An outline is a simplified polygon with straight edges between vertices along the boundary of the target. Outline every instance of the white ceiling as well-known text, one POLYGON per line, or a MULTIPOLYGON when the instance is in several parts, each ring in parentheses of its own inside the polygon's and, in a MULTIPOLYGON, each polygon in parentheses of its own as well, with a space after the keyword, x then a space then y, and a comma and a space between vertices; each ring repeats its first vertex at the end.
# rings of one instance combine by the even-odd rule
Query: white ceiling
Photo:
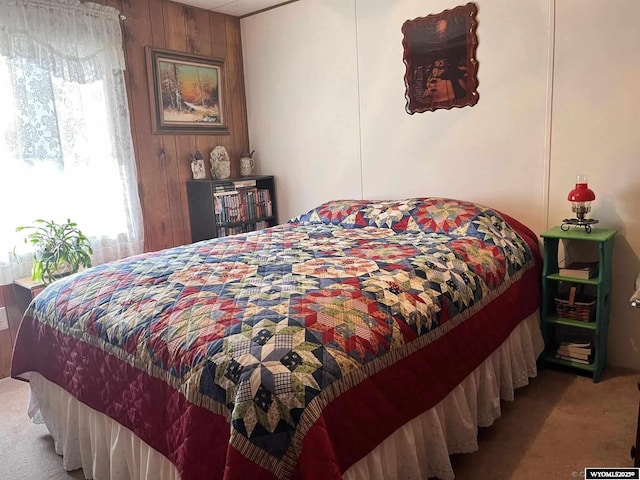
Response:
POLYGON ((242 16, 283 3, 283 0, 176 0, 180 3, 235 16, 242 16))

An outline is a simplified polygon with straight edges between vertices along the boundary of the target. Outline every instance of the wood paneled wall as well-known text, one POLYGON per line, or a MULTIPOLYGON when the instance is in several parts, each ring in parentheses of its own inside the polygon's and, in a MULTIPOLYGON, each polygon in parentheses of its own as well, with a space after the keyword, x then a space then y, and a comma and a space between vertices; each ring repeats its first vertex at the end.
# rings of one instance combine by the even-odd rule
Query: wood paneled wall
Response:
POLYGON ((9 375, 13 348, 20 323, 23 315, 31 299, 31 292, 27 290, 25 298, 20 298, 16 295, 16 291, 13 284, 9 284, 0 286, 0 307, 5 307, 7 316, 9 328, 0 331, 0 379, 9 375))
POLYGON ((164 0, 91 0, 97 3, 114 7, 127 17, 122 21, 127 68, 126 77, 133 140, 138 171, 138 183, 144 218, 146 251, 153 251, 191 242, 190 227, 186 193, 186 181, 191 178, 189 155, 198 149, 208 161, 209 154, 216 145, 223 145, 232 159, 232 176, 237 176, 239 169, 239 157, 243 150, 249 147, 244 86, 239 18, 221 14, 164 0), (221 58, 225 60, 225 81, 228 135, 156 135, 152 134, 151 107, 148 86, 145 50, 146 46, 221 58))
MULTIPOLYGON (((97 3, 114 7, 127 17, 122 21, 127 69, 125 75, 131 122, 131 129, 137 165, 139 193, 143 210, 145 233, 145 250, 153 251, 191 242, 190 227, 186 193, 186 181, 191 178, 189 155, 197 149, 207 158, 214 146, 221 145, 227 149, 232 161, 232 177, 239 174, 239 158, 242 151, 249 147, 248 138, 239 18, 220 14, 163 0, 90 0, 97 3), (146 46, 221 58, 225 60, 225 81, 228 135, 156 135, 152 133, 151 108, 148 86, 145 50, 146 46)), ((17 306, 12 285, 0 286, 0 307, 7 306, 11 328, 0 332, 0 378, 8 376, 13 340, 22 313, 17 306)))
MULTIPOLYGON (((0 330, 0 379, 9 375, 12 351, 12 342, 11 333, 9 329, 0 330)), ((0 308, 7 306, 4 297, 4 288, 11 288, 11 284, 7 286, 0 286, 0 308)))

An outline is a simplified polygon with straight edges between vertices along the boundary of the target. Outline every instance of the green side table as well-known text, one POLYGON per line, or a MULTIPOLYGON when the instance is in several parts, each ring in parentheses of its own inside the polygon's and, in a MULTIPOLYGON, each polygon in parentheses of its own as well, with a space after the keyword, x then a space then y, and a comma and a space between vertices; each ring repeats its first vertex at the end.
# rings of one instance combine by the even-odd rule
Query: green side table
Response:
POLYGON ((613 246, 616 229, 594 228, 587 234, 584 228, 576 227, 563 231, 557 226, 541 234, 543 241, 543 257, 544 263, 542 279, 541 327, 545 343, 545 350, 542 357, 543 364, 557 364, 572 367, 584 371, 591 372, 594 383, 599 381, 601 374, 607 363, 607 350, 610 304, 613 246), (598 257, 598 272, 596 277, 586 279, 563 276, 559 274, 558 256, 560 240, 597 243, 598 257), (590 292, 595 302, 595 311, 588 321, 559 315, 556 306, 556 299, 563 290, 572 286, 590 292), (569 337, 569 332, 592 339, 592 353, 587 363, 559 358, 556 354, 560 342, 569 337))

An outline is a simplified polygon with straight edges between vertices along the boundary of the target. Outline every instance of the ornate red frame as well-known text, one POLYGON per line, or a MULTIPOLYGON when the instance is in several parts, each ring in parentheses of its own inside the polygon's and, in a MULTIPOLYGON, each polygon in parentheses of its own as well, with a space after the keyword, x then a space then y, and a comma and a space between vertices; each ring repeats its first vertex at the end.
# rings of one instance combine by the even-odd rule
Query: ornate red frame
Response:
POLYGON ((475 56, 478 43, 476 34, 477 22, 476 18, 477 7, 473 2, 440 13, 408 20, 402 25, 403 39, 403 60, 406 67, 404 79, 405 85, 406 111, 410 114, 456 107, 473 106, 479 101, 477 73, 478 63, 475 56))

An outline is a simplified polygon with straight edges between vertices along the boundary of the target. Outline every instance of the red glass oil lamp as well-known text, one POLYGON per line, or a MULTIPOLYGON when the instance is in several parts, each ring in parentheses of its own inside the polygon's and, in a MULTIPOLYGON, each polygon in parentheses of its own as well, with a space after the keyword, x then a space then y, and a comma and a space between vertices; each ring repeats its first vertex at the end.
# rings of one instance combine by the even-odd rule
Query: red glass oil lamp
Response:
POLYGON ((582 174, 577 175, 575 187, 569 193, 567 198, 571 203, 572 212, 576 213, 576 218, 564 219, 560 229, 567 232, 573 226, 585 227, 586 233, 591 233, 591 225, 598 223, 598 220, 586 218, 586 214, 590 213, 591 207, 591 201, 595 200, 595 194, 588 186, 588 180, 587 175, 582 174))

